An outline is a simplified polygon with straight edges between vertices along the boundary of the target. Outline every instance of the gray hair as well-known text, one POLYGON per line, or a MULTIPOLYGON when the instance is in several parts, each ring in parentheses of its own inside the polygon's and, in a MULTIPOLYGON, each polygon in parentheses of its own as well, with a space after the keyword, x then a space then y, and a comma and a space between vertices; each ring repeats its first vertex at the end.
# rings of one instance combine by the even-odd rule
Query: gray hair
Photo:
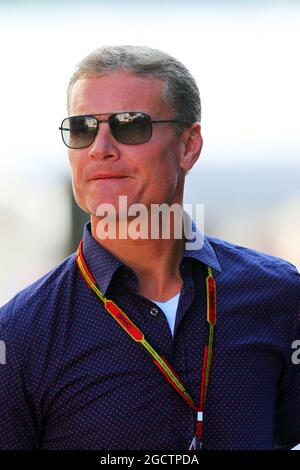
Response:
POLYGON ((180 120, 183 126, 189 126, 196 122, 201 120, 201 105, 199 91, 195 80, 187 68, 178 60, 164 52, 144 46, 140 46, 122 45, 123 46, 105 46, 97 49, 81 60, 77 66, 75 72, 70 79, 68 89, 68 99, 67 103, 69 108, 69 100, 71 91, 74 84, 78 79, 89 76, 99 76, 110 71, 114 71, 120 69, 126 70, 136 75, 140 75, 146 78, 151 77, 162 80, 165 84, 164 91, 164 97, 166 101, 176 113, 176 119, 180 120))

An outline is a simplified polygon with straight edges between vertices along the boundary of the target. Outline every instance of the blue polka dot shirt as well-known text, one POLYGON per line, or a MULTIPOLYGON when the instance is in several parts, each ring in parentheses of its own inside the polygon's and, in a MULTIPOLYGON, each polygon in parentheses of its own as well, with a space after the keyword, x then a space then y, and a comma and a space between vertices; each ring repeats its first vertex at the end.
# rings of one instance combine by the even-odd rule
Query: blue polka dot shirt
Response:
MULTIPOLYGON (((18 294, 0 310, 0 343, 5 349, 0 366, 0 449, 100 449, 187 450, 195 432, 195 412, 171 386, 139 345, 135 343, 105 310, 103 305, 82 279, 73 254, 50 272, 18 294)), ((164 356, 180 376, 196 404, 199 405, 203 352, 207 334, 205 280, 207 264, 213 269, 217 287, 217 320, 214 355, 208 392, 204 411, 203 444, 204 449, 272 449, 279 446, 291 447, 300 441, 300 359, 292 345, 300 336, 300 277, 295 267, 283 260, 206 236, 201 250, 185 250, 180 266, 183 285, 180 294, 173 338, 167 319, 158 306, 137 294, 138 280, 134 273, 94 240, 88 223, 84 228, 83 253, 87 264, 104 295, 117 303, 143 332, 153 347, 164 356)))

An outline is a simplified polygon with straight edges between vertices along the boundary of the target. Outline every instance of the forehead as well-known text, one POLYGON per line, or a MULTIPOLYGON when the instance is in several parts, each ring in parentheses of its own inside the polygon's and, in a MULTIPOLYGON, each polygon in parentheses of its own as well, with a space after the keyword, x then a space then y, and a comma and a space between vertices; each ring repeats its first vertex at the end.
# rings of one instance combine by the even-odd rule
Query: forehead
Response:
POLYGON ((142 111, 152 114, 158 114, 162 111, 172 113, 163 98, 165 85, 163 81, 155 78, 147 78, 134 75, 126 71, 115 71, 99 76, 94 76, 84 77, 76 81, 71 90, 69 98, 69 115, 84 114, 110 113, 120 111, 142 111))

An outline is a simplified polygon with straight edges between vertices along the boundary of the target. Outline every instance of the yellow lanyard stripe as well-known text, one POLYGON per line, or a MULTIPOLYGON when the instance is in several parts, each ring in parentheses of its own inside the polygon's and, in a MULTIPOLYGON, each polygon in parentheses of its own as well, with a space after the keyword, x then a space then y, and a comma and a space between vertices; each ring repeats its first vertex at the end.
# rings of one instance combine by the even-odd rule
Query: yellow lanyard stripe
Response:
POLYGON ((104 303, 106 299, 105 298, 97 287, 86 272, 84 267, 80 256, 78 254, 76 259, 80 269, 80 271, 84 277, 89 286, 104 303))
POLYGON ((163 371, 165 371, 168 376, 171 380, 184 395, 193 406, 194 407, 196 407, 192 399, 187 391, 175 374, 174 374, 172 370, 166 363, 162 358, 144 338, 142 342, 142 343, 145 348, 147 349, 150 354, 158 363, 163 371))

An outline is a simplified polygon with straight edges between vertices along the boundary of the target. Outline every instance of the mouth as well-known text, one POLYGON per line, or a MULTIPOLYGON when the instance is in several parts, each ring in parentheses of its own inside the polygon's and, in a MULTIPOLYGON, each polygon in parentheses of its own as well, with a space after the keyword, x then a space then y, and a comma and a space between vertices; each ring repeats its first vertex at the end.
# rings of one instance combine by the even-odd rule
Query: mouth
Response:
POLYGON ((112 174, 97 174, 90 178, 90 180, 104 180, 121 179, 128 178, 128 177, 124 175, 112 174))

